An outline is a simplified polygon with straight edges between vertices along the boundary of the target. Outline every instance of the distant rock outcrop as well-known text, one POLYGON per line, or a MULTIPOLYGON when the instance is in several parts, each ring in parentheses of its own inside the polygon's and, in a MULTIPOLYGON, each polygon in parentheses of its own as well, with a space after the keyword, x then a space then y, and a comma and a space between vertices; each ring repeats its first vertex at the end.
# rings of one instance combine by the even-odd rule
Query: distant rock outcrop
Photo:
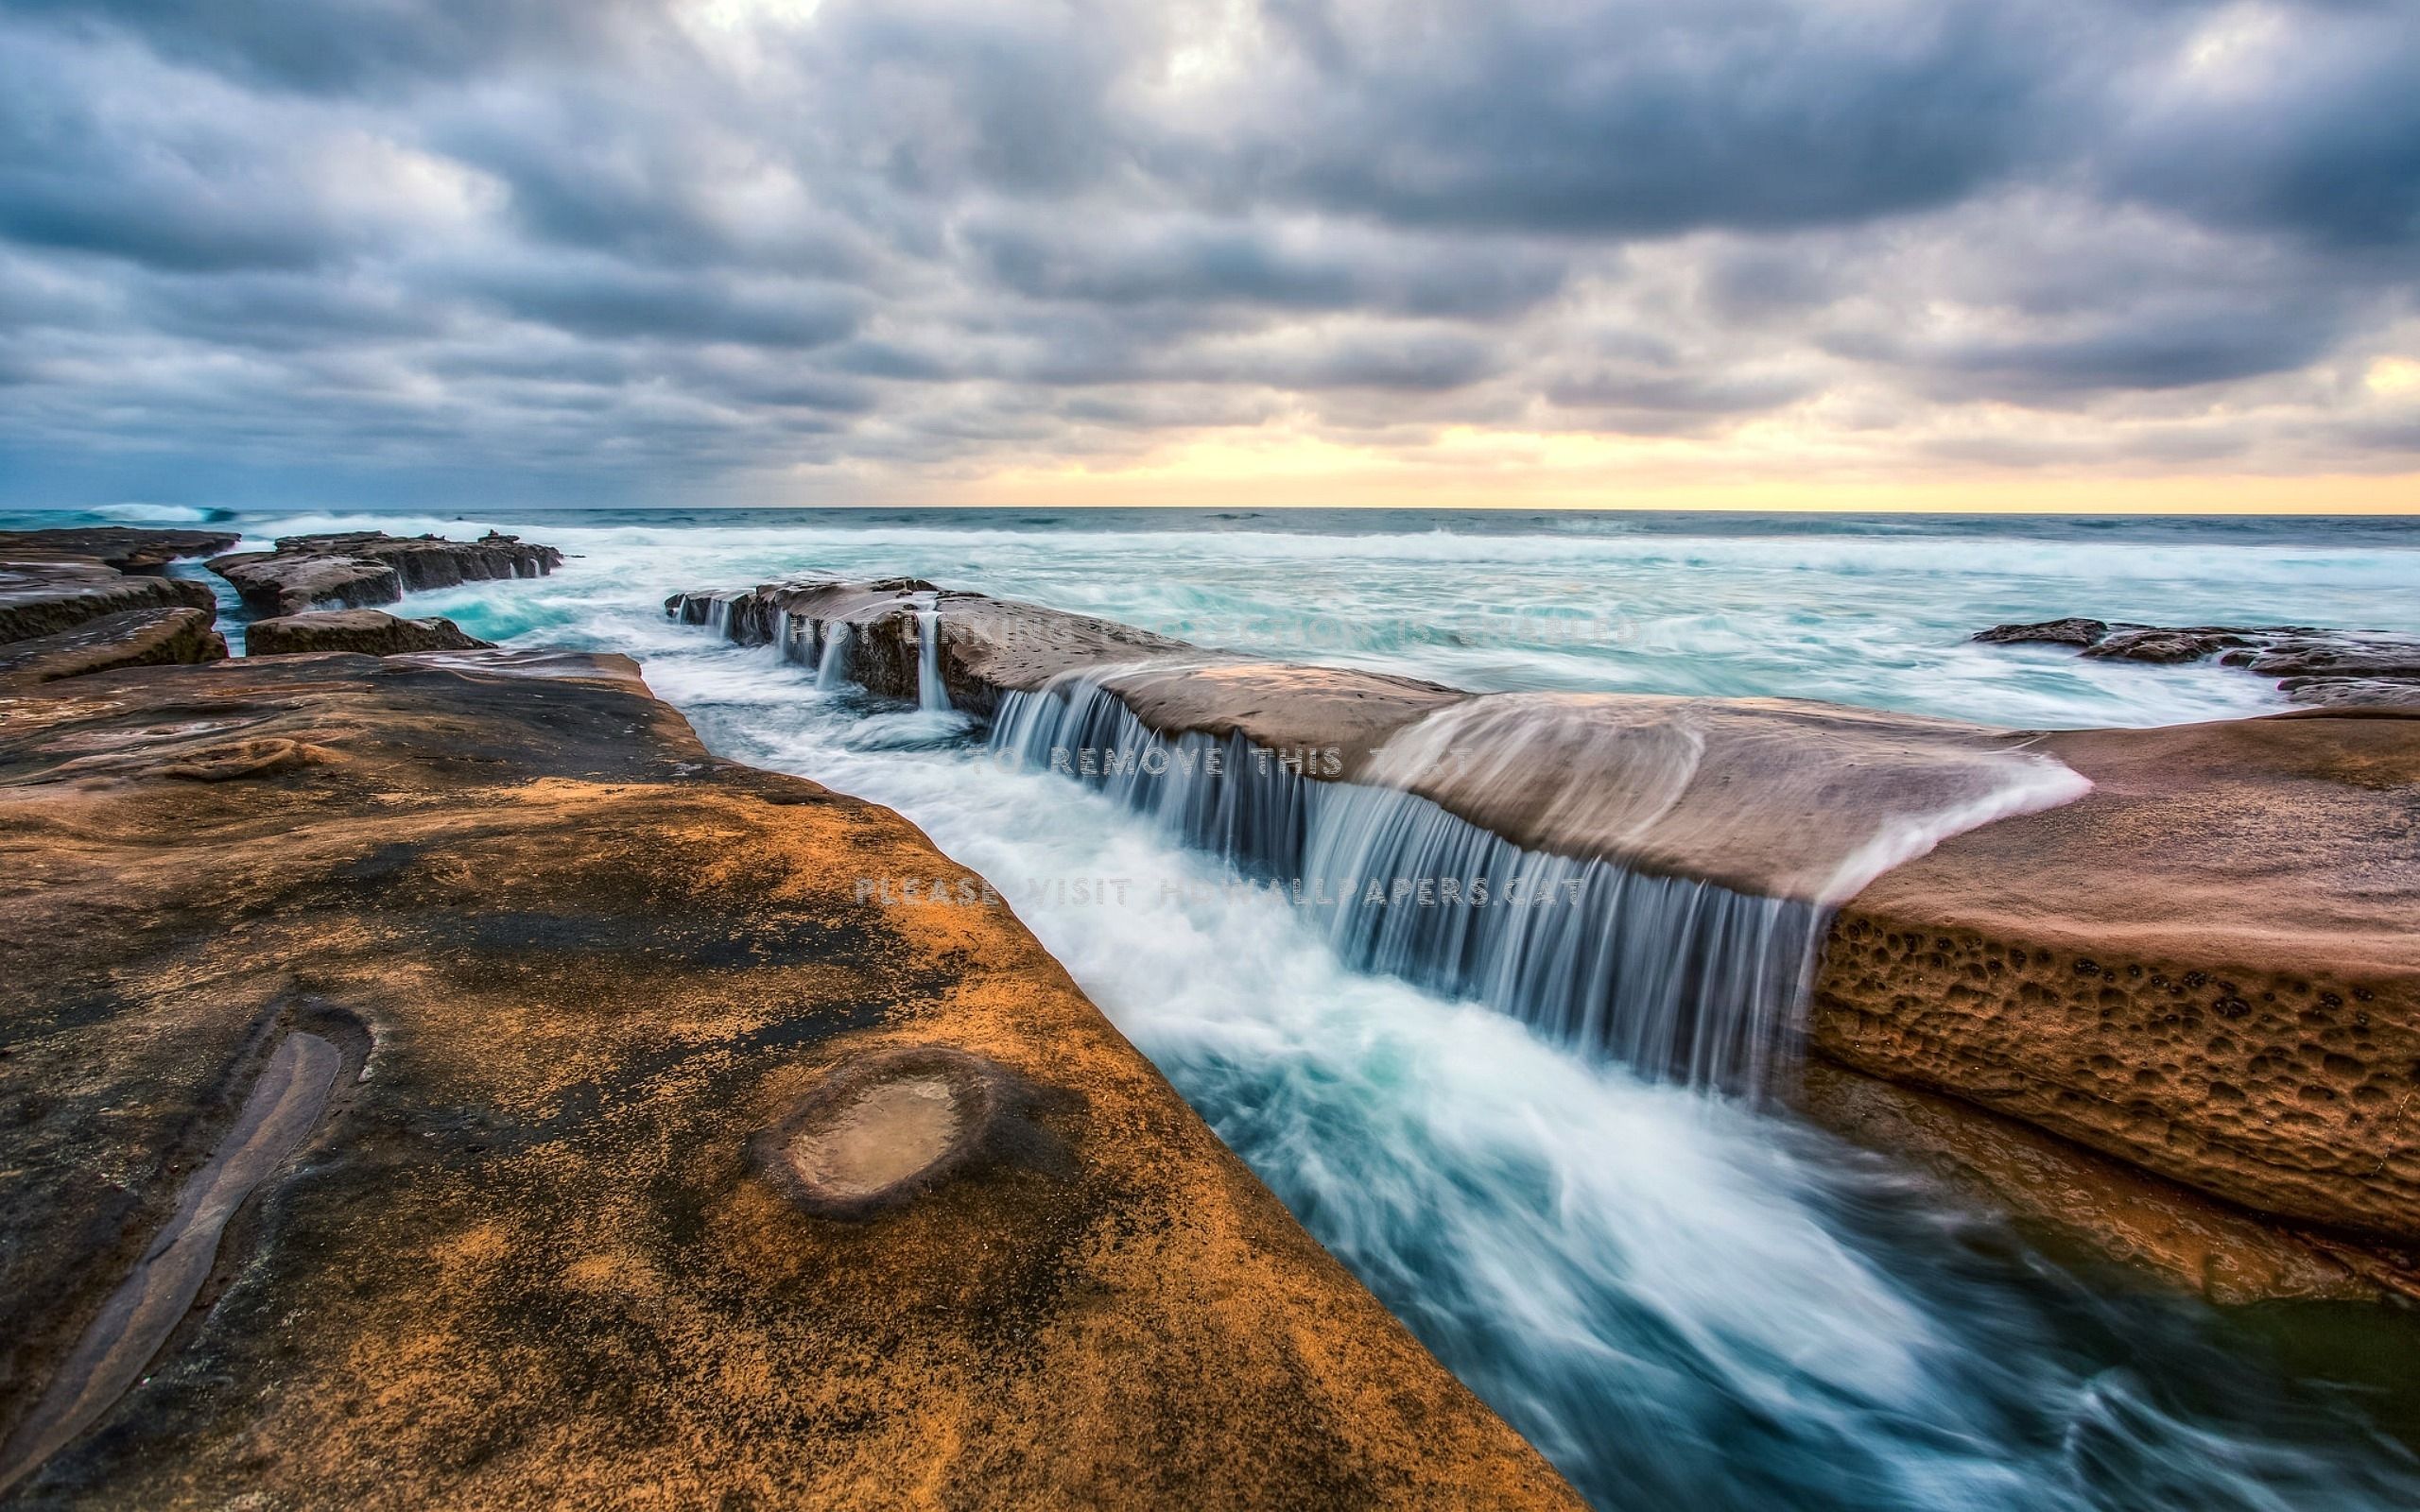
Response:
POLYGON ((399 601, 405 593, 457 586, 464 582, 542 576, 549 574, 565 559, 557 548, 520 541, 519 538, 493 532, 475 541, 457 541, 435 536, 398 538, 374 531, 278 538, 273 551, 240 553, 212 558, 208 568, 232 583, 252 612, 265 616, 295 616, 323 607, 361 608, 399 601))
POLYGON ((315 611, 255 621, 245 628, 247 655, 267 656, 324 652, 354 652, 381 656, 417 652, 493 648, 493 644, 465 634, 452 620, 441 617, 404 618, 380 610, 367 609, 315 611))
POLYGON ((2209 659, 2279 679, 2277 685, 2295 702, 2318 706, 2420 706, 2420 638, 2381 632, 2358 632, 2302 627, 2164 627, 2068 617, 2047 622, 1999 625, 1976 633, 1971 640, 1990 644, 2048 644, 2078 646, 2084 658, 2178 665, 2209 659))
POLYGON ((62 528, 9 533, 6 539, 17 548, 91 557, 119 572, 133 575, 158 575, 174 559, 204 558, 224 552, 240 541, 239 532, 219 530, 158 529, 146 527, 105 526, 62 528))

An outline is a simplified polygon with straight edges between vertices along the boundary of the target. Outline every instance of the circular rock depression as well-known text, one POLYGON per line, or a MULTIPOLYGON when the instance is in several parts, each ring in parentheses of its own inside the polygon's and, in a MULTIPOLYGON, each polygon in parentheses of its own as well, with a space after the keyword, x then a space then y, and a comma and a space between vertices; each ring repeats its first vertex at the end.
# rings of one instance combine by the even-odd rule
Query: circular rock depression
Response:
POLYGON ((859 1216, 896 1205, 953 1176, 990 1143, 1002 1118, 1007 1074, 991 1060, 939 1046, 866 1053, 844 1060, 778 1124, 757 1135, 753 1149, 760 1168, 810 1211, 828 1216, 859 1216))

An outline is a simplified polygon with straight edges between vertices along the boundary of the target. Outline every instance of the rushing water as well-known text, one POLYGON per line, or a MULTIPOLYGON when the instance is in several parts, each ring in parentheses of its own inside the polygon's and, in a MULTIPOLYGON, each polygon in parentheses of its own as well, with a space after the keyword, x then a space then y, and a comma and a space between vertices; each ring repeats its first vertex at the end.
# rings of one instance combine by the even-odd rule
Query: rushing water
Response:
POLYGON ((2370 1422, 2410 1423, 2409 1342, 2370 1313, 2321 1346, 2325 1310, 2228 1315, 2106 1273, 2057 1263, 1930 1184, 1789 1120, 1582 1056, 1478 1002, 1486 992, 1357 945, 1351 920, 1245 879, 1205 846, 1250 852, 1116 794, 1002 760, 963 714, 874 700, 846 685, 846 642, 824 646, 821 671, 666 622, 661 596, 675 588, 738 588, 804 568, 930 577, 1295 657, 1412 671, 1470 686, 1786 695, 2034 725, 2164 722, 2278 707, 2267 682, 2231 669, 2121 667, 1962 641, 1980 623, 2076 612, 2159 620, 2271 620, 2420 631, 2420 540, 2404 526, 2255 522, 2093 524, 1379 517, 923 516, 243 520, 255 536, 345 524, 465 534, 496 523, 579 554, 558 576, 416 597, 478 635, 631 650, 717 750, 890 803, 1000 886, 1047 946, 1294 1211, 1451 1366, 1605 1508, 2406 1508, 2420 1504, 2420 1464, 2370 1422))

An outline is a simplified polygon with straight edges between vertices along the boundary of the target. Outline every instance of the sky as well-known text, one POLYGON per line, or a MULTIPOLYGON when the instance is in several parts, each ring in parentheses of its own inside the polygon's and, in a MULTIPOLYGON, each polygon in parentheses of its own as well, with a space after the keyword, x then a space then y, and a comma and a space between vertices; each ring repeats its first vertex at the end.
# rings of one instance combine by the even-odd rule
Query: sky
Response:
POLYGON ((12 507, 1081 504, 2409 510, 2420 509, 2420 9, 2414 0, 1212 0, 1208 3, 856 0, 12 0, 0 15, 0 503, 12 507))

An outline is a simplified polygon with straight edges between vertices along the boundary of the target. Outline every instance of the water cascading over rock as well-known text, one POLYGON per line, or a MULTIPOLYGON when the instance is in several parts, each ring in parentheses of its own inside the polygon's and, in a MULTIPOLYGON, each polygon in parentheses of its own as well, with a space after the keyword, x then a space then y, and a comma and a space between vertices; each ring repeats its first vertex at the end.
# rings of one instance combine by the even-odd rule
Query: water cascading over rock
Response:
POLYGON ((2057 763, 1976 740, 1965 727, 1806 707, 1743 708, 1688 700, 1501 696, 1465 699, 1409 723, 1356 764, 1348 781, 1323 781, 1340 752, 1268 750, 1236 735, 1162 734, 1149 728, 1113 689, 1117 673, 1097 671, 1003 697, 992 741, 1029 764, 1089 782, 1319 913, 1330 942, 1353 965, 1507 1011, 1561 1040, 1611 1056, 1651 1075, 1715 1089, 1759 1089, 1796 1056, 1801 1008, 1833 907, 1881 870, 1961 828, 2073 797, 2081 782, 2057 763))
POLYGON ((740 595, 676 594, 671 612, 816 669, 819 689, 853 680, 932 709, 991 710, 994 749, 1096 786, 1307 910, 1346 962, 1512 1014, 1559 1040, 1693 1087, 1758 1090, 1796 1057, 1810 982, 1834 906, 1883 870, 1966 827, 2072 799, 2085 784, 2057 763, 2023 750, 2024 736, 1968 725, 1806 703, 1601 695, 1471 695, 1413 679, 1238 659, 1105 623, 902 579, 769 585, 740 595))

